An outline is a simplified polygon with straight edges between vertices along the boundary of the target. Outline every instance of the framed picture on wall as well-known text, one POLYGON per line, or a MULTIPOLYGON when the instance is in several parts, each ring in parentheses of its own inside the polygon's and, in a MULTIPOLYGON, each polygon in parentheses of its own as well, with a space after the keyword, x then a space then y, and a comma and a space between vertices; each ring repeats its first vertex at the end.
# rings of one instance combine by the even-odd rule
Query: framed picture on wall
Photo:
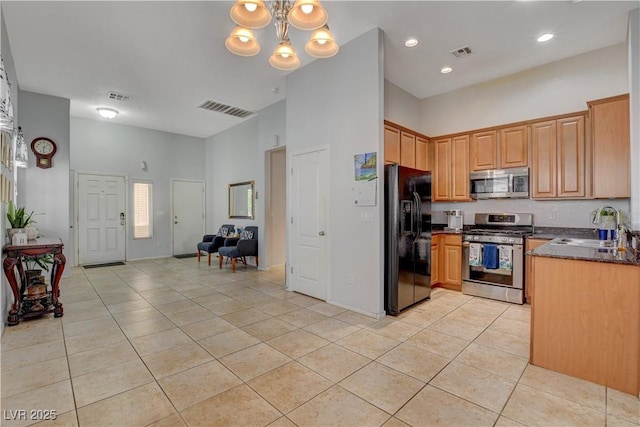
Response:
POLYGON ((7 151, 8 145, 6 142, 5 134, 4 131, 1 135, 0 142, 1 157, 1 161, 2 165, 6 165, 7 151))
POLYGON ((5 177, 3 173, 1 176, 0 174, 0 183, 1 195, 0 199, 2 203, 6 203, 8 201, 6 197, 5 181, 5 177))
POLYGON ((9 171, 13 171, 13 160, 14 162, 13 153, 13 148, 11 147, 9 147, 8 151, 8 155, 7 166, 9 170, 9 171))

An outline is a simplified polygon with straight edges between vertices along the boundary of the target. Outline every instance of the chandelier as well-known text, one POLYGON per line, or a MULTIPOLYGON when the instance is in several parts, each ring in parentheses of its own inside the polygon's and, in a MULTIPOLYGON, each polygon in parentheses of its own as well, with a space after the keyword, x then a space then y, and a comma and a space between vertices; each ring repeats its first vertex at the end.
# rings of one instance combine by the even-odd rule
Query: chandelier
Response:
POLYGON ((268 7, 263 0, 236 0, 236 4, 232 7, 230 12, 231 18, 237 25, 226 40, 225 45, 230 52, 242 56, 254 56, 260 52, 260 46, 257 41, 252 30, 263 28, 269 24, 274 16, 277 37, 279 42, 268 62, 276 69, 289 71, 299 67, 300 61, 289 39, 288 34, 289 25, 301 30, 314 31, 305 47, 305 51, 310 55, 316 58, 327 58, 335 55, 339 49, 327 25, 328 15, 318 0, 267 0, 268 7))

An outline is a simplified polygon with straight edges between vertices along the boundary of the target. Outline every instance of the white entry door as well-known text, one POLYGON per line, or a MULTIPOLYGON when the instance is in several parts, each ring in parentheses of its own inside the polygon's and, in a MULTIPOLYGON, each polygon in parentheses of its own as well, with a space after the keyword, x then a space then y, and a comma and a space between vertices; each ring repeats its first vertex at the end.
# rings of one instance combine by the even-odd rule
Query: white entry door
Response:
POLYGON ((82 265, 125 261, 125 253, 126 219, 125 214, 125 179, 121 176, 112 176, 85 174, 78 174, 78 185, 78 263, 82 265))
POLYGON ((291 286, 293 290, 319 299, 326 300, 327 294, 327 275, 328 267, 327 240, 327 227, 328 153, 325 148, 315 151, 297 155, 293 155, 292 200, 292 245, 291 249, 292 263, 291 286))
POLYGON ((173 255, 182 255, 196 253, 196 246, 202 239, 204 233, 205 223, 205 210, 204 212, 205 201, 204 182, 198 181, 172 180, 173 246, 173 255))

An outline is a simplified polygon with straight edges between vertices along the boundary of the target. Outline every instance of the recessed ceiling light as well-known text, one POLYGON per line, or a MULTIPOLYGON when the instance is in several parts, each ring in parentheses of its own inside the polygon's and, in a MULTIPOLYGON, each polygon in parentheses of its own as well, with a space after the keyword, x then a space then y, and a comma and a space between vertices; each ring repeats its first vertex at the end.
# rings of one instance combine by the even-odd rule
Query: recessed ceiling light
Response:
POLYGON ((549 32, 538 37, 537 41, 540 42, 545 42, 550 40, 555 36, 549 32))
POLYGON ((419 41, 415 38, 409 38, 404 42, 405 47, 414 47, 418 45, 419 43, 419 41))
POLYGON ((446 67, 441 68, 440 73, 445 74, 447 74, 453 71, 453 68, 449 66, 444 66, 446 67))
POLYGON ((97 110, 101 117, 107 119, 112 119, 116 117, 119 113, 119 111, 115 109, 104 107, 98 107, 97 110))

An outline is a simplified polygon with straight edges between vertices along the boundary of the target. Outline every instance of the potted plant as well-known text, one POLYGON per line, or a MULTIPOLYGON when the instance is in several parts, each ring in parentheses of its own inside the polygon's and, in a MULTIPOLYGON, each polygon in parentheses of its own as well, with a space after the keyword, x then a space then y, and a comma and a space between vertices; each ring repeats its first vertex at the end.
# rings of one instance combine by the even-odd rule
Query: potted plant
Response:
POLYGON ((51 253, 46 253, 46 254, 30 256, 23 256, 22 261, 25 266, 25 275, 26 283, 29 284, 35 279, 40 279, 43 269, 48 272, 50 267, 53 263, 53 257, 51 253))
POLYGON ((16 209, 14 206, 13 201, 10 200, 8 206, 7 215, 7 219, 11 225, 11 229, 7 229, 7 233, 10 241, 11 241, 14 234, 21 230, 23 233, 25 227, 34 222, 32 219, 33 212, 26 214, 24 206, 16 209))

